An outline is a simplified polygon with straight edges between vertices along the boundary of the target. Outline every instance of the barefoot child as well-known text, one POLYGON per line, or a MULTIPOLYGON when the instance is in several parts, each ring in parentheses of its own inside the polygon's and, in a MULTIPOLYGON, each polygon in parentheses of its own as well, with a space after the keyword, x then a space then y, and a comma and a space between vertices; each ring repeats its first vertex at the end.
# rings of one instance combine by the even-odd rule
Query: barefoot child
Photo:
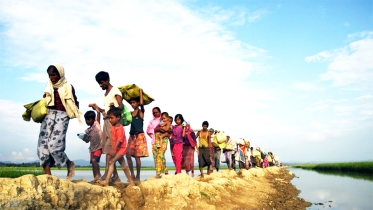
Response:
POLYGON ((134 110, 132 113, 132 120, 130 130, 130 136, 128 142, 128 148, 126 156, 128 163, 129 168, 131 172, 131 177, 137 181, 140 181, 140 176, 141 162, 140 158, 144 157, 148 157, 149 155, 146 138, 144 132, 143 128, 144 114, 145 110, 144 109, 142 93, 142 88, 139 93, 140 97, 129 100, 131 105, 134 110), (136 172, 137 172, 136 176, 134 175, 132 157, 134 157, 136 162, 136 172))
POLYGON ((87 138, 83 140, 87 143, 90 142, 90 148, 89 146, 90 154, 90 163, 92 164, 92 168, 94 180, 92 181, 97 181, 101 176, 100 172, 99 163, 102 152, 102 147, 103 143, 102 134, 100 123, 100 115, 101 115, 100 111, 96 105, 97 119, 94 111, 87 111, 84 116, 86 123, 90 127, 85 130, 85 131, 87 138))
POLYGON ((112 150, 108 153, 113 157, 109 160, 108 165, 108 170, 107 175, 104 181, 102 181, 98 180, 98 181, 101 185, 108 186, 110 178, 110 177, 114 171, 116 161, 117 163, 117 160, 120 164, 131 186, 132 184, 133 186, 133 181, 130 175, 129 171, 127 167, 124 158, 125 153, 126 155, 126 139, 125 135, 124 128, 120 122, 121 118, 121 110, 118 108, 111 108, 107 113, 110 122, 112 126, 111 126, 110 130, 111 136, 110 135, 111 139, 112 150))
POLYGON ((159 124, 159 128, 157 130, 153 130, 155 131, 155 143, 157 148, 161 147, 162 142, 164 138, 169 136, 169 134, 168 133, 171 127, 169 117, 167 112, 163 112, 162 114, 162 118, 159 124))

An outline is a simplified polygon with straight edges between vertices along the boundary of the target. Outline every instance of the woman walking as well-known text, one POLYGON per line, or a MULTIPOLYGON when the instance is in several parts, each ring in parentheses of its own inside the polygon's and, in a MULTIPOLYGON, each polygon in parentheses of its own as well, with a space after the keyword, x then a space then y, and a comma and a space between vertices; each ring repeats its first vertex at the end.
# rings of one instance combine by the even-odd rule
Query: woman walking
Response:
POLYGON ((50 168, 56 166, 60 168, 67 165, 67 174, 66 178, 70 179, 75 173, 74 169, 75 165, 67 156, 65 152, 66 142, 66 135, 70 119, 77 117, 80 123, 82 123, 80 119, 81 113, 78 108, 79 104, 73 86, 69 83, 67 81, 65 77, 64 68, 58 64, 53 64, 48 67, 47 71, 49 78, 47 85, 44 92, 44 96, 46 100, 46 106, 48 109, 47 114, 41 124, 37 152, 38 156, 40 160, 40 164, 43 168, 45 173, 51 175, 51 171, 50 168))

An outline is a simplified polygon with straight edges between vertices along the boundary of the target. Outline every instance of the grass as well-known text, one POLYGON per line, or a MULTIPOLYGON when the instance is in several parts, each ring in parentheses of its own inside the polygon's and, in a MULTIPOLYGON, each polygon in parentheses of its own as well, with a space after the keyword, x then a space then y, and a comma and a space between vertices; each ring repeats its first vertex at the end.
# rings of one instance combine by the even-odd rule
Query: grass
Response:
POLYGON ((44 174, 43 170, 39 169, 41 168, 29 167, 0 167, 0 177, 11 178, 15 178, 28 174, 32 174, 36 176, 39 175, 44 174))
POLYGON ((292 167, 319 171, 325 171, 346 172, 352 172, 369 174, 373 174, 373 161, 367 161, 365 162, 353 162, 335 163, 331 163, 311 164, 301 164, 292 166, 292 167))

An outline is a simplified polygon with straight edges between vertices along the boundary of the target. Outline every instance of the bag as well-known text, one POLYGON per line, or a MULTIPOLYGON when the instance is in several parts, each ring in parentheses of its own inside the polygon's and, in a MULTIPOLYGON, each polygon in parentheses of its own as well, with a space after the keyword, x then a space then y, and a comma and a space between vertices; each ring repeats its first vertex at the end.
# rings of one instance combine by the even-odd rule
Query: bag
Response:
POLYGON ((34 122, 41 123, 46 115, 47 115, 47 108, 45 105, 46 100, 44 98, 40 100, 29 104, 24 105, 24 106, 26 109, 22 116, 25 121, 30 121, 30 118, 32 118, 34 122))
MULTIPOLYGON (((118 88, 122 94, 122 98, 128 102, 129 104, 130 102, 130 100, 135 98, 139 97, 140 89, 136 84, 127 84, 129 85, 119 86, 118 88)), ((144 92, 142 92, 143 100, 143 104, 146 105, 150 104, 154 99, 144 92)))
POLYGON ((121 113, 121 115, 123 126, 127 126, 131 124, 132 120, 132 115, 128 108, 123 104, 123 109, 121 113))
POLYGON ((219 144, 220 144, 226 141, 227 137, 226 136, 223 132, 219 132, 215 134, 214 139, 216 138, 216 142, 219 144))
POLYGON ((226 163, 226 158, 224 153, 222 153, 220 159, 222 163, 226 163))
POLYGON ((233 150, 235 146, 235 144, 231 138, 227 143, 225 147, 226 150, 233 150))
POLYGON ((196 145, 196 136, 194 132, 192 131, 193 132, 189 132, 185 135, 187 135, 187 138, 191 146, 191 147, 195 147, 196 145))
POLYGON ((250 147, 250 141, 244 139, 245 146, 248 148, 250 147))

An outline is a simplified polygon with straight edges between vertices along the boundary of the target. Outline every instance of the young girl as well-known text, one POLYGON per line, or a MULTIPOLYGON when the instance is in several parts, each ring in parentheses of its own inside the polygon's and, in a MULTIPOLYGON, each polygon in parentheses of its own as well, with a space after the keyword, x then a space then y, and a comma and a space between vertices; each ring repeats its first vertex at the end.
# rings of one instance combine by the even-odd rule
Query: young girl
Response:
POLYGON ((163 112, 161 116, 163 122, 162 124, 164 125, 159 124, 154 130, 154 132, 156 135, 156 142, 158 138, 160 140, 159 145, 154 144, 152 150, 153 148, 153 153, 156 171, 156 178, 161 178, 160 173, 161 175, 161 171, 166 173, 166 160, 164 155, 166 150, 167 150, 168 138, 168 134, 170 127, 169 116, 167 112, 163 112))
POLYGON ((105 180, 104 181, 98 180, 98 183, 104 186, 108 186, 109 181, 112 174, 114 170, 115 164, 118 160, 131 186, 132 184, 133 186, 133 181, 125 162, 124 157, 125 156, 127 147, 126 146, 126 139, 124 131, 124 128, 120 122, 121 118, 121 110, 118 108, 111 108, 107 113, 110 122, 112 126, 110 130, 111 134, 112 151, 110 153, 112 157, 109 161, 108 166, 109 166, 108 171, 108 173, 105 180))
POLYGON ((186 131, 186 127, 182 124, 184 121, 184 119, 182 115, 181 114, 177 114, 175 117, 175 120, 176 124, 173 128, 173 146, 172 151, 173 155, 173 159, 176 169, 175 174, 181 173, 182 154, 183 150, 183 138, 185 137, 186 131))

